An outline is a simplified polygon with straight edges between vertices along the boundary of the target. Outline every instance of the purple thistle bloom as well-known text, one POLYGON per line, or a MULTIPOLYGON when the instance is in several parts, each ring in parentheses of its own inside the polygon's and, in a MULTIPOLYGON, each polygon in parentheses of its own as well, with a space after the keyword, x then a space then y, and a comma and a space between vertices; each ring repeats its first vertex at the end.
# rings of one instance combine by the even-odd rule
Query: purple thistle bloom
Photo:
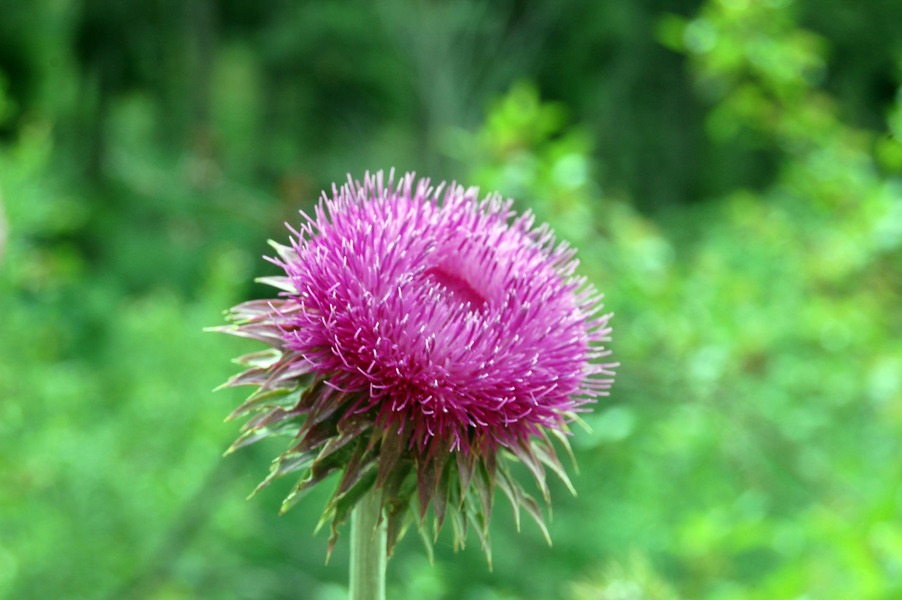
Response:
POLYGON ((419 502, 420 524, 432 505, 437 533, 449 511, 454 517, 455 544, 463 544, 468 522, 478 523, 477 533, 488 552, 487 530, 495 484, 507 494, 516 510, 523 505, 545 531, 538 506, 511 475, 507 464, 512 457, 526 464, 548 502, 544 467, 552 468, 572 490, 549 436, 554 437, 569 452, 567 423, 611 386, 614 364, 598 362, 610 353, 600 344, 610 336, 609 315, 600 315, 600 295, 575 273, 574 250, 556 241, 548 226, 535 227, 532 213, 515 216, 510 201, 493 194, 480 201, 477 188, 437 185, 408 173, 397 183, 380 172, 361 183, 352 181, 326 196, 294 234, 289 246, 274 244, 279 256, 271 259, 286 275, 263 280, 282 290, 278 299, 245 303, 233 309, 226 332, 267 342, 274 349, 242 358, 250 369, 232 379, 228 385, 254 385, 259 388, 232 416, 255 413, 232 450, 274 434, 289 433, 296 443, 277 460, 263 487, 275 477, 301 470, 304 475, 284 507, 292 506, 302 493, 333 472, 344 473, 322 519, 333 521, 333 537, 359 498, 375 485, 379 490, 389 523, 389 551, 407 525, 414 494, 419 502))

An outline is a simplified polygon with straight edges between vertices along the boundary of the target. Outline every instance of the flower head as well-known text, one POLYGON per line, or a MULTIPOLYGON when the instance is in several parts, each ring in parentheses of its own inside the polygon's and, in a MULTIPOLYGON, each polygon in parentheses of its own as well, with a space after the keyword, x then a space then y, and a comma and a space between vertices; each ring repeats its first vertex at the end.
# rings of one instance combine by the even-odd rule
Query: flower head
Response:
POLYGON ((281 290, 278 298, 248 302, 232 309, 226 332, 263 341, 273 348, 238 359, 249 368, 227 384, 258 387, 233 416, 253 414, 232 450, 271 435, 289 434, 295 441, 276 461, 262 487, 278 476, 300 471, 302 477, 282 508, 289 508, 306 491, 333 472, 343 473, 322 519, 332 521, 333 538, 358 499, 375 485, 381 494, 391 548, 412 519, 411 504, 417 502, 421 526, 431 505, 436 534, 450 513, 457 545, 463 543, 470 522, 488 551, 487 531, 495 485, 505 491, 517 513, 522 505, 545 531, 538 505, 513 478, 507 464, 515 459, 525 464, 548 502, 545 468, 550 468, 570 487, 551 438, 569 452, 567 425, 586 404, 607 393, 616 364, 599 362, 610 353, 599 344, 609 337, 608 315, 600 315, 600 296, 575 271, 574 251, 556 240, 547 226, 535 227, 532 213, 515 216, 508 201, 495 194, 480 200, 477 189, 432 184, 409 173, 397 182, 378 173, 331 191, 293 233, 289 245, 273 244, 278 255, 270 259, 285 275, 261 279, 281 290))

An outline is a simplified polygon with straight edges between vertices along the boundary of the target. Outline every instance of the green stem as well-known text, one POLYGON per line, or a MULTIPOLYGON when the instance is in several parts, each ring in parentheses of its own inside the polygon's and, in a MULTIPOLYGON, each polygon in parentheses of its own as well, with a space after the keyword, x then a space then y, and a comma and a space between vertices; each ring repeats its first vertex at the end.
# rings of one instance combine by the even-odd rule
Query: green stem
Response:
POLYGON ((354 509, 351 517, 350 600, 385 600, 386 544, 386 524, 384 520, 380 523, 380 506, 381 500, 379 491, 373 488, 361 499, 354 509))

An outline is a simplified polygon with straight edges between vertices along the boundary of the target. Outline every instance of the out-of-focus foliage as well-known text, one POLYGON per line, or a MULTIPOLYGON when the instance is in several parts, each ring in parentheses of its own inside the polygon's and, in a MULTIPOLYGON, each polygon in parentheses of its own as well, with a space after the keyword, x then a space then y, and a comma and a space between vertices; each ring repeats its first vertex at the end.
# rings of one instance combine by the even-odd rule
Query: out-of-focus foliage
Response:
POLYGON ((676 593, 651 569, 646 560, 634 556, 629 558, 626 565, 615 563, 606 568, 604 572, 595 577, 574 583, 571 590, 573 600, 677 600, 676 593))
POLYGON ((603 291, 616 314, 614 350, 622 364, 613 396, 584 418, 592 431, 575 431, 578 497, 553 488, 552 549, 528 522, 518 534, 502 500, 493 521, 494 572, 487 571, 476 542, 457 555, 440 539, 434 566, 410 535, 389 563, 389 598, 624 600, 822 598, 890 599, 902 595, 902 406, 902 33, 902 4, 809 0, 706 0, 702 2, 345 2, 0 0, 0 199, 6 230, 0 267, 0 598, 343 598, 348 554, 341 540, 330 566, 323 565, 327 536, 312 536, 323 497, 278 518, 279 484, 247 503, 262 461, 282 448, 259 448, 221 460, 235 427, 220 421, 239 398, 209 391, 234 371, 228 359, 251 347, 200 330, 220 323, 222 309, 267 291, 250 280, 267 273, 265 240, 285 238, 281 223, 311 206, 322 187, 351 173, 393 166, 500 190, 536 212, 580 251, 583 272, 603 291))

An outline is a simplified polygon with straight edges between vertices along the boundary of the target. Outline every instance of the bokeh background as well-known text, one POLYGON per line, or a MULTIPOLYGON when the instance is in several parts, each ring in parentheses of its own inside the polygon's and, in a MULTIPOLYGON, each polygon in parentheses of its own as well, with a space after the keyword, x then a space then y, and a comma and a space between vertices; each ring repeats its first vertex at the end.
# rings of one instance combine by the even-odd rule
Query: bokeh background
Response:
POLYGON ((230 305, 271 292, 252 279, 272 272, 261 256, 332 182, 390 166, 498 190, 553 224, 560 236, 580 248, 581 271, 606 293, 621 367, 614 391, 575 434, 577 498, 555 484, 551 549, 528 519, 519 534, 502 496, 493 521, 494 571, 489 572, 476 539, 455 555, 443 536, 432 566, 415 534, 409 534, 389 564, 389 597, 462 600, 891 599, 902 593, 902 2, 827 0, 514 1, 0 0, 0 200, 3 217, 0 272, 0 597, 14 599, 336 599, 345 597, 347 536, 325 566, 326 534, 312 535, 327 490, 313 495, 283 518, 276 515, 290 480, 245 501, 281 446, 264 444, 221 459, 238 426, 221 420, 242 399, 239 391, 210 392, 238 368, 228 360, 257 346, 206 332, 230 305))

